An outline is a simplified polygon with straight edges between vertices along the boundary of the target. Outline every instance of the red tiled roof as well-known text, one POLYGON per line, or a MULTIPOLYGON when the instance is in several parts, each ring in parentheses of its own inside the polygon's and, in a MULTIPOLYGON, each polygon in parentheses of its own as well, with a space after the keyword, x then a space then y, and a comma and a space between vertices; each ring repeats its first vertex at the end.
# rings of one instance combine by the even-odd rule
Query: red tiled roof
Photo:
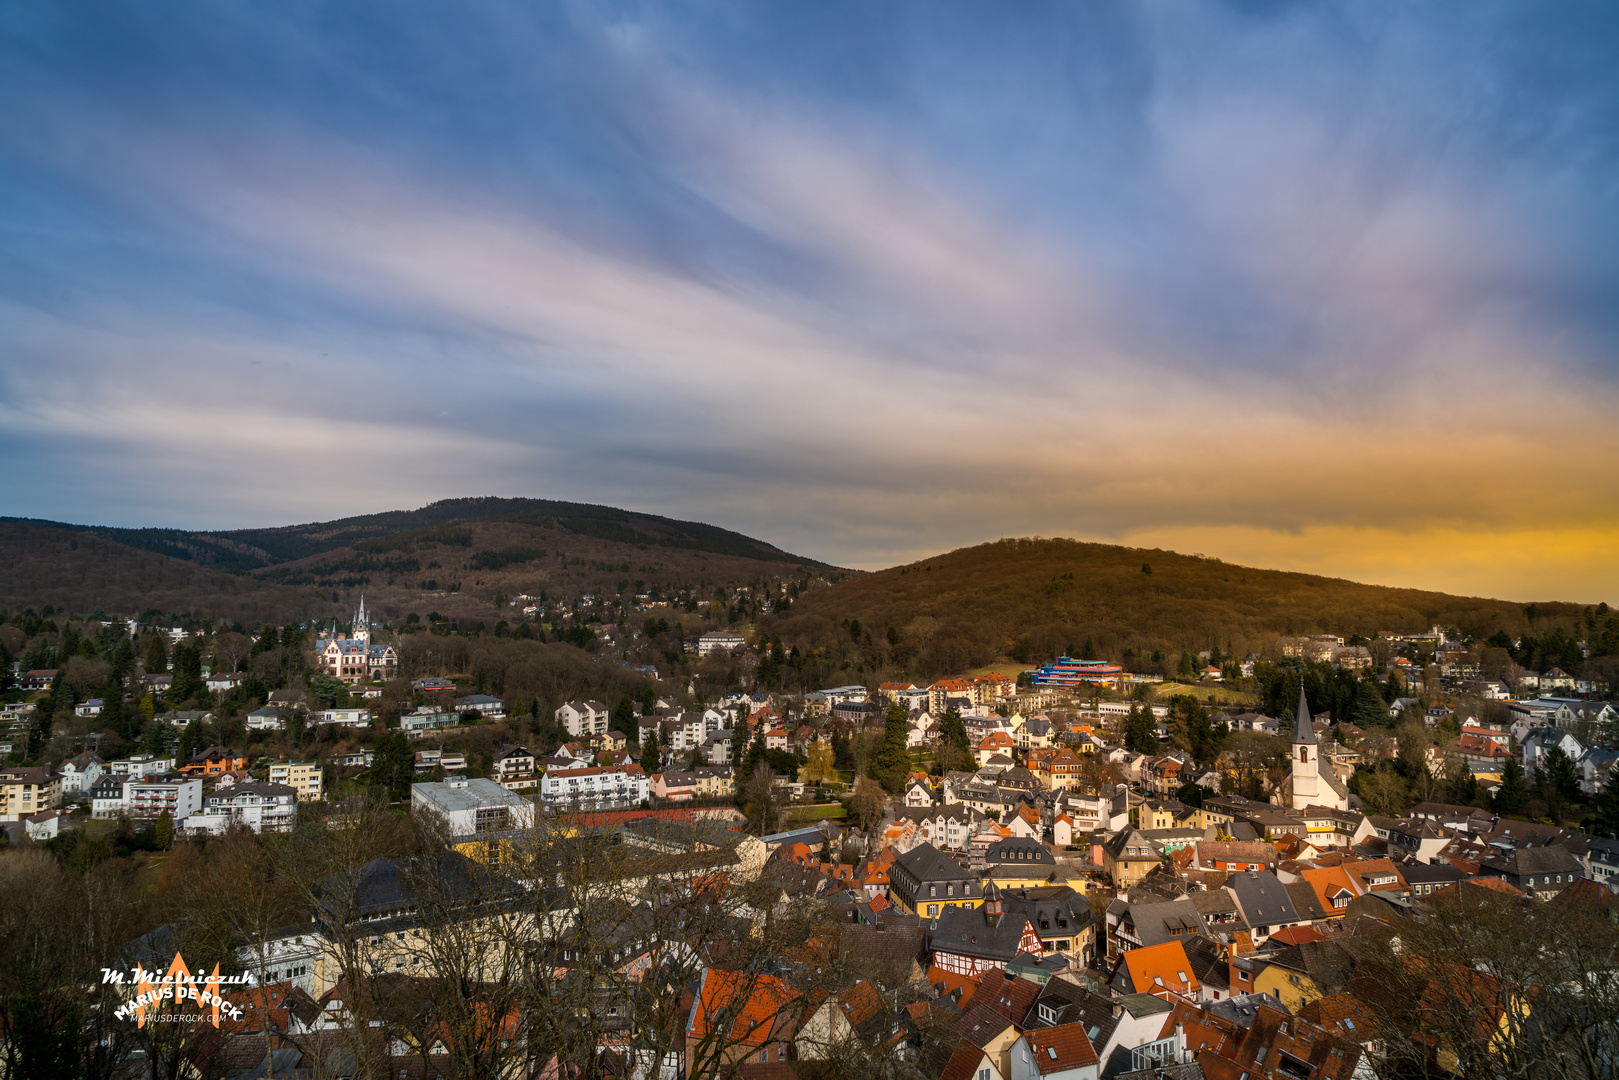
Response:
POLYGON ((1081 1023, 1075 1022, 1027 1032, 1024 1037, 1029 1046, 1035 1068, 1041 1075, 1068 1070, 1099 1063, 1099 1058, 1081 1023))

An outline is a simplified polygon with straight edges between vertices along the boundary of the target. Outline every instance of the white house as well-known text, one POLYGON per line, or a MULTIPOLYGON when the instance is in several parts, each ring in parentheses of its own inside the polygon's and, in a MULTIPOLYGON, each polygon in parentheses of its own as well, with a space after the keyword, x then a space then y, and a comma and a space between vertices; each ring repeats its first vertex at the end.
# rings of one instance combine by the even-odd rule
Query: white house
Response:
POLYGON ((103 764, 100 758, 92 753, 85 753, 64 762, 60 768, 63 795, 87 794, 95 785, 104 773, 103 764))
POLYGON ((104 701, 99 698, 93 698, 78 704, 75 708, 75 715, 79 717, 95 717, 100 715, 104 707, 104 701))
POLYGON ((162 774, 171 772, 176 768, 177 760, 172 757, 161 757, 153 755, 137 755, 127 758, 114 760, 106 765, 104 773, 117 777, 140 777, 153 774, 162 774))
POLYGON ((459 722, 459 715, 452 711, 439 711, 424 706, 416 712, 400 717, 400 729, 411 737, 419 737, 433 730, 456 726, 459 722))
POLYGON ((286 725, 286 710, 276 706, 265 706, 248 713, 246 717, 246 726, 248 730, 280 730, 286 725))
POLYGON ((649 798, 650 790, 648 778, 637 763, 619 767, 594 767, 581 769, 549 770, 541 780, 540 799, 548 809, 622 809, 636 807, 649 798))
POLYGON ((315 724, 333 724, 339 726, 361 728, 372 725, 372 717, 369 710, 365 708, 322 709, 311 715, 311 722, 315 724))
POLYGON ((207 795, 199 812, 190 815, 177 823, 186 833, 219 835, 235 825, 244 826, 254 832, 289 832, 296 826, 298 793, 294 788, 281 784, 249 782, 230 785, 207 795))
POLYGON ((745 639, 740 635, 733 633, 718 631, 702 634, 697 643, 697 651, 700 656, 707 656, 716 652, 729 652, 745 644, 745 639))

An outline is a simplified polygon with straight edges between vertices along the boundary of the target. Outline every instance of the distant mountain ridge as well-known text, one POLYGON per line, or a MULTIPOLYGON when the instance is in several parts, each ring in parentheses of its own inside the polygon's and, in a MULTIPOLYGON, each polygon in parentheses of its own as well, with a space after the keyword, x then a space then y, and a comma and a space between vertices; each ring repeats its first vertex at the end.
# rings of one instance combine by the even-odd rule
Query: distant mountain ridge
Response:
POLYGON ((289 563, 392 534, 460 522, 506 522, 538 526, 619 543, 670 548, 765 561, 821 567, 829 565, 791 554, 763 541, 721 527, 597 505, 528 498, 472 497, 436 501, 416 510, 391 511, 314 523, 257 529, 194 531, 164 528, 124 528, 2 516, 0 523, 27 525, 90 534, 137 549, 228 572, 245 573, 289 563))

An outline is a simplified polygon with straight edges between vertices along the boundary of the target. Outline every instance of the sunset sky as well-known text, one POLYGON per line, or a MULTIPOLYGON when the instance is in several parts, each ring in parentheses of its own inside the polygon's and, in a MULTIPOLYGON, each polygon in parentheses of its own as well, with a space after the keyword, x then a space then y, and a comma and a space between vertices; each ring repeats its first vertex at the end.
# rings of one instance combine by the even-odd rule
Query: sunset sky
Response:
POLYGON ((111 524, 222 528, 303 522, 485 493, 593 501, 724 525, 823 560, 870 569, 1005 535, 1069 536, 1215 555, 1237 562, 1522 600, 1619 601, 1619 7, 1609 3, 840 3, 120 2, 20 0, 0 12, 0 514, 111 524))

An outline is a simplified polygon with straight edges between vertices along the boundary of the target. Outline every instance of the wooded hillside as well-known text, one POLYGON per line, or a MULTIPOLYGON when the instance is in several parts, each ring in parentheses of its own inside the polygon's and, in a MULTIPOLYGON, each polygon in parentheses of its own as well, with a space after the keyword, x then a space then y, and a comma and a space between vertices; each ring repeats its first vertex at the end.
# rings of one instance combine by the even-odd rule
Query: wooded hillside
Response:
POLYGON ((363 590, 372 611, 389 620, 416 614, 497 621, 510 598, 522 594, 570 604, 587 595, 615 603, 645 592, 662 599, 709 599, 716 591, 764 581, 805 582, 838 572, 822 563, 792 555, 764 542, 712 526, 594 506, 521 499, 464 499, 439 502, 425 508, 286 528, 212 533, 157 529, 120 529, 0 518, 0 607, 48 606, 80 614, 136 615, 144 611, 211 616, 247 624, 349 616, 363 590))
POLYGON ((1481 638, 1501 629, 1511 633, 1545 630, 1547 620, 1570 619, 1584 610, 1574 604, 1538 603, 1533 626, 1523 604, 1369 585, 1306 574, 1256 569, 1170 552, 1064 540, 1012 539, 961 549, 915 563, 852 578, 806 595, 787 615, 765 620, 763 633, 790 646, 823 647, 867 670, 901 670, 925 677, 965 671, 1005 656, 1028 662, 1087 652, 1117 661, 1164 651, 1211 649, 1238 655, 1263 649, 1278 637, 1330 632, 1342 635, 1420 631, 1436 623, 1459 625, 1481 638))

